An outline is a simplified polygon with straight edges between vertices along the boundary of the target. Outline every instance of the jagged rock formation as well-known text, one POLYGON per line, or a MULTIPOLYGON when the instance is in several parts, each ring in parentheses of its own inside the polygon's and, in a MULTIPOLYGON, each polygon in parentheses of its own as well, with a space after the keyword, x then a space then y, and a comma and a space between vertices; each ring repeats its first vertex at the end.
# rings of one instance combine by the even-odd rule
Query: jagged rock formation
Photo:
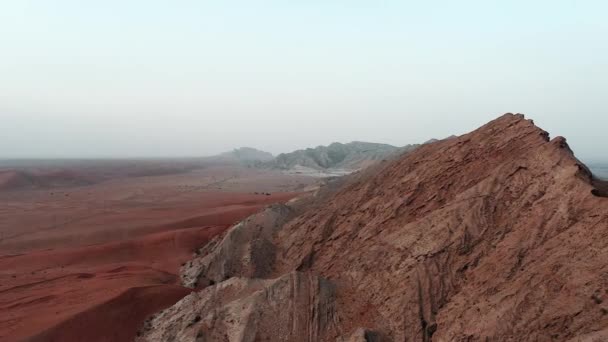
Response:
POLYGON ((235 225, 224 236, 218 237, 196 252, 199 256, 182 267, 180 274, 184 285, 189 287, 206 286, 220 282, 234 276, 257 278, 267 277, 270 273, 275 260, 276 249, 271 241, 274 234, 291 216, 293 211, 290 207, 282 204, 275 204, 235 225))
POLYGON ((521 115, 507 114, 469 134, 424 145, 403 157, 350 177, 332 196, 322 196, 305 208, 299 207, 281 220, 269 220, 271 229, 243 222, 192 262, 196 271, 183 279, 214 279, 215 283, 153 318, 142 333, 141 340, 198 341, 471 341, 600 341, 608 338, 608 185, 592 175, 588 168, 576 159, 562 136, 550 140, 548 134, 521 115), (314 279, 314 285, 304 289, 316 301, 298 302, 300 292, 279 285, 285 278, 314 279), (232 298, 219 302, 210 297, 236 281, 241 285, 232 298), (262 251, 272 250, 272 257, 257 259, 250 268, 256 237, 263 237, 262 251), (205 312, 205 317, 184 326, 190 312, 205 312))
POLYGON ((161 312, 145 323, 144 334, 139 340, 150 341, 266 341, 272 340, 291 341, 305 340, 318 341, 323 339, 326 332, 332 330, 336 323, 335 308, 335 290, 333 284, 327 280, 308 273, 292 272, 275 279, 268 280, 241 278, 233 278, 191 294, 170 308, 161 312))
POLYGON ((409 145, 402 147, 397 147, 385 144, 362 142, 352 142, 347 144, 333 143, 328 146, 320 146, 278 155, 275 159, 270 153, 251 148, 244 147, 215 156, 204 158, 204 160, 227 163, 237 163, 249 166, 277 169, 299 174, 307 174, 311 176, 328 177, 341 176, 377 163, 385 159, 391 159, 402 153, 409 152, 421 145, 409 145))
POLYGON ((341 169, 354 170, 362 168, 381 160, 395 155, 401 152, 410 151, 419 145, 409 145, 402 148, 386 144, 371 143, 365 142, 352 142, 347 144, 337 143, 333 143, 328 146, 320 146, 278 155, 272 163, 273 167, 287 170, 302 167, 316 170, 335 169, 341 169))

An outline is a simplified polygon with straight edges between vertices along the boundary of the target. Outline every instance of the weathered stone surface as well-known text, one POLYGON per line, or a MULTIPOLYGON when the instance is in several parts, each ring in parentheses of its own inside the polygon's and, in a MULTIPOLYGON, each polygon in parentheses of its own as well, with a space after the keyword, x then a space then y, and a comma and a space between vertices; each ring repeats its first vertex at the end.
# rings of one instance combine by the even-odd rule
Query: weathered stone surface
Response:
POLYGON ((242 277, 261 278, 267 277, 270 273, 275 260, 275 247, 271 240, 274 233, 279 228, 292 216, 293 210, 288 206, 281 204, 276 204, 268 207, 263 211, 253 215, 229 229, 226 234, 218 237, 198 251, 199 256, 182 267, 181 273, 182 283, 189 287, 205 286, 218 283, 234 276, 242 277))
POLYGON ((188 296, 170 308, 159 313, 146 323, 138 341, 306 341, 322 341, 328 333, 332 332, 336 323, 335 308, 335 289, 331 282, 309 273, 291 272, 277 279, 263 280, 259 279, 233 278, 188 296))
MULTIPOLYGON (((357 341, 381 337, 383 341, 600 341, 608 330, 608 228, 608 184, 593 177, 584 165, 576 159, 564 138, 549 139, 549 135, 521 115, 507 114, 469 134, 424 145, 399 159, 352 176, 330 196, 319 197, 292 219, 276 219, 280 214, 260 225, 243 223, 203 253, 194 265, 184 269, 186 283, 206 279, 217 283, 193 296, 206 296, 237 280, 222 281, 231 276, 266 278, 245 280, 234 299, 218 302, 208 299, 193 300, 192 309, 207 313, 192 336, 200 335, 201 341, 287 341, 357 341)), ((164 318, 158 316, 145 336, 150 340, 168 331, 194 331, 189 328, 172 324, 183 308, 164 318)))
POLYGON ((381 342, 382 340, 378 334, 374 332, 367 329, 362 328, 358 328, 349 336, 345 338, 343 337, 337 339, 336 342, 381 342))

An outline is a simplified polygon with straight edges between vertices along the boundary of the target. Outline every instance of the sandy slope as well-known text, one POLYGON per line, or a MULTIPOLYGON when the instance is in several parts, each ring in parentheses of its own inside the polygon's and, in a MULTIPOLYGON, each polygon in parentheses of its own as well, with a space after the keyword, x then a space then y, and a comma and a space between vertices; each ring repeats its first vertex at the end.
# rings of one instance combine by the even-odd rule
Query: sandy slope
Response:
POLYGON ((47 329, 46 337, 68 333, 60 331, 67 327, 63 322, 77 320, 87 325, 87 330, 82 331, 87 340, 95 336, 104 336, 97 322, 104 321, 122 324, 126 331, 120 334, 133 336, 138 322, 156 309, 170 304, 188 292, 176 285, 175 271, 183 261, 189 257, 197 244, 204 244, 210 238, 223 231, 226 227, 207 227, 177 230, 153 234, 137 239, 92 246, 53 251, 34 252, 18 256, 0 258, 0 270, 18 270, 16 277, 3 273, 0 291, 0 310, 8 316, 0 322, 0 337, 14 339, 35 335, 47 329), (146 301, 139 303, 129 302, 125 296, 148 296, 146 301), (99 311, 94 321, 84 322, 88 311, 99 311), (102 313, 111 311, 123 312, 129 315, 108 317, 102 313), (127 311, 134 304, 138 314, 127 311))
POLYGON ((211 170, 195 173, 112 181, 91 186, 47 191, 26 191, 6 193, 0 197, 4 205, 0 210, 0 318, 0 341, 16 341, 24 339, 39 341, 131 341, 146 316, 174 303, 191 291, 179 285, 178 270, 185 261, 191 258, 195 250, 234 223, 271 203, 288 201, 296 192, 274 192, 294 179, 261 174, 256 171, 232 168, 211 170), (243 191, 273 191, 271 195, 243 191), (222 178, 228 172, 230 178, 222 178))

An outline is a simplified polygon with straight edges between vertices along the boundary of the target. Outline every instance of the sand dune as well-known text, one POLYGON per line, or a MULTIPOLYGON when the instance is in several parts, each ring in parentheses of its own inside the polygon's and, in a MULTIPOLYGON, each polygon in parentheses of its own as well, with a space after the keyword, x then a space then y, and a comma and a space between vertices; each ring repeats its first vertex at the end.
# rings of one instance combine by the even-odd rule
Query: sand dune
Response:
POLYGON ((190 291, 180 286, 172 285, 159 285, 144 287, 132 287, 115 297, 101 304, 91 307, 64 320, 60 323, 40 333, 28 338, 28 341, 52 342, 69 341, 105 341, 109 342, 120 341, 130 341, 137 333, 138 328, 144 318, 153 313, 174 303, 189 293, 190 291))
POLYGON ((232 168, 177 175, 120 179, 84 187, 63 187, 52 191, 28 190, 5 192, 0 199, 5 205, 0 210, 0 292, 0 341, 131 341, 144 319, 150 314, 173 304, 192 291, 179 285, 178 271, 182 264, 193 256, 196 249, 238 221, 272 203, 288 201, 296 192, 274 192, 287 179, 246 170, 232 168), (227 172, 231 175, 229 182, 217 176, 227 172), (265 190, 264 194, 239 190, 265 190), (274 193, 266 195, 269 188, 274 193))
MULTIPOLYGON (((210 227, 192 228, 158 233, 131 240, 91 246, 29 253, 16 256, 7 256, 0 258, 2 284, 0 288, 0 311, 7 313, 7 319, 0 321, 0 338, 20 339, 50 329, 40 337, 61 336, 67 328, 70 334, 83 334, 87 331, 114 339, 99 333, 102 328, 92 322, 82 323, 93 312, 97 312, 95 322, 122 323, 121 335, 133 333, 146 315, 165 306, 171 305, 188 291, 178 286, 175 272, 183 261, 191 256, 195 247, 206 243, 209 239, 225 230, 223 226, 210 227), (124 312, 125 316, 109 316, 102 314, 98 310, 124 312), (129 296, 148 296, 149 300, 129 302, 129 296), (75 324, 83 324, 89 328, 85 330, 72 329, 75 324), (16 274, 8 274, 7 270, 14 270, 16 274), (136 310, 137 317, 132 317, 135 313, 128 310, 136 310)), ((95 340, 94 335, 81 335, 80 340, 95 340)))

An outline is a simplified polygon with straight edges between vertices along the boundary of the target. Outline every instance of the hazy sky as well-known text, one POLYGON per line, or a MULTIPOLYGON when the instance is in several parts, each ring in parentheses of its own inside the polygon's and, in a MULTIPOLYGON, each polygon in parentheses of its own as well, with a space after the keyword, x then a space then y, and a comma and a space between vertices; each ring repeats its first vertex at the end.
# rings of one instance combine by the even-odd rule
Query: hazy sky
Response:
POLYGON ((363 140, 401 145, 467 132, 505 112, 523 112, 552 135, 565 135, 578 156, 590 160, 607 156, 608 141, 608 1, 588 1, 488 1, 345 1, 318 0, 300 1, 162 1, 0 0, 0 157, 125 157, 129 156, 208 155, 240 146, 252 146, 275 153, 337 141, 363 140))

